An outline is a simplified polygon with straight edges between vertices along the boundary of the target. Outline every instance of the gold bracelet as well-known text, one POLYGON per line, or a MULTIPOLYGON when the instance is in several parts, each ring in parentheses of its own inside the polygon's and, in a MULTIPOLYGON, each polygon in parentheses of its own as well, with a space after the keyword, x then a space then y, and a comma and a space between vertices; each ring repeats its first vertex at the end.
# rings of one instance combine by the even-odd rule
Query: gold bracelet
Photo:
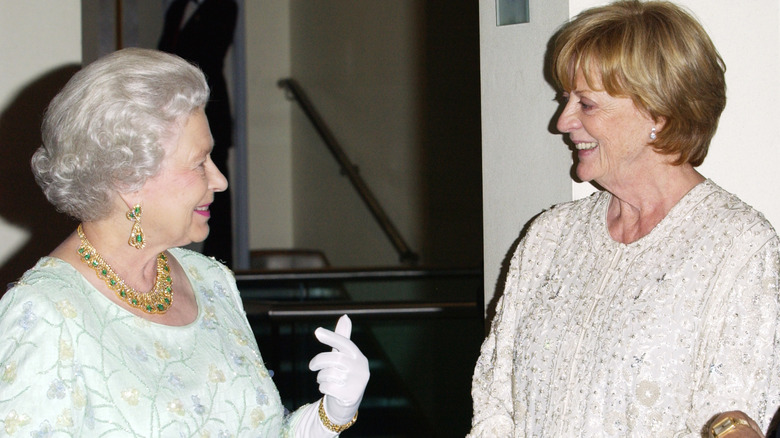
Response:
POLYGON ((356 422, 358 415, 357 410, 353 417, 348 423, 341 425, 337 425, 331 422, 326 413, 324 407, 323 403, 324 397, 320 399, 318 411, 319 417, 324 426, 329 430, 335 433, 340 433, 352 426, 356 422))
POLYGON ((750 427, 748 422, 741 418, 729 417, 725 417, 713 425, 710 430, 712 438, 719 438, 724 436, 735 430, 737 426, 742 425, 750 427))

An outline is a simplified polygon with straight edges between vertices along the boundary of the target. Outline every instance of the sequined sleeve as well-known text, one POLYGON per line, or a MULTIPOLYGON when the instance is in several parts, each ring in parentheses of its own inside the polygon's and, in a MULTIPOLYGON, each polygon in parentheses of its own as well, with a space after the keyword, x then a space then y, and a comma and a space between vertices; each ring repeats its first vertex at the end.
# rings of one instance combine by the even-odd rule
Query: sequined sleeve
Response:
POLYGON ((719 274, 724 277, 722 290, 714 290, 707 310, 706 327, 702 331, 705 335, 699 345, 698 360, 701 365, 694 379, 694 390, 693 405, 688 419, 690 430, 699 431, 710 418, 723 411, 741 410, 747 413, 759 423, 765 432, 780 403, 780 357, 780 307, 778 301, 780 262, 778 239, 774 237, 748 259, 746 264, 732 275, 727 265, 719 274))
POLYGON ((514 384, 513 361, 515 346, 515 333, 520 309, 527 300, 529 276, 535 275, 530 271, 540 272, 540 264, 549 263, 549 259, 543 255, 557 244, 553 236, 557 227, 554 217, 545 213, 533 223, 525 237, 519 244, 512 258, 504 287, 503 294, 497 303, 496 314, 487 337, 482 346, 475 368, 472 385, 473 412, 472 429, 468 438, 483 438, 515 435, 514 422, 514 384))

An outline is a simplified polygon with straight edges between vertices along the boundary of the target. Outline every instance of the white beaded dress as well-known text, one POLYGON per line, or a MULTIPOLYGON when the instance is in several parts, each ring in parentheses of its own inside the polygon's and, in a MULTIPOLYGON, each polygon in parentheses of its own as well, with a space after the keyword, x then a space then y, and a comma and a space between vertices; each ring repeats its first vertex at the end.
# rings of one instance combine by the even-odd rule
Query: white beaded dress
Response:
POLYGON ((134 315, 114 304, 98 291, 68 263, 55 258, 43 257, 0 301, 0 436, 23 437, 280 437, 290 435, 296 424, 297 414, 286 416, 277 390, 264 364, 245 314, 235 282, 229 270, 212 259, 184 249, 173 249, 169 252, 184 268, 196 296, 199 312, 195 322, 179 327, 156 324, 134 315))
POLYGON ((765 429, 780 404, 780 307, 778 303, 780 256, 777 233, 762 215, 708 179, 691 190, 647 236, 627 245, 610 238, 605 217, 611 194, 604 192, 554 207, 533 222, 511 261, 504 292, 475 368, 472 389, 474 412, 470 437, 699 437, 708 420, 719 412, 735 409, 746 411, 765 429))

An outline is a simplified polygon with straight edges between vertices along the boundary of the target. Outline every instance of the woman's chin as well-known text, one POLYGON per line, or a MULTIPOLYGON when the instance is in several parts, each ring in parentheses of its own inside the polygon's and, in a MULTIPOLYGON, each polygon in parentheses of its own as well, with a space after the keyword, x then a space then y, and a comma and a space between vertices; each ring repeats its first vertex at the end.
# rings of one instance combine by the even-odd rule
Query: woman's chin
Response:
POLYGON ((592 176, 591 173, 579 166, 578 166, 576 170, 576 175, 579 181, 582 182, 588 182, 592 180, 592 176))
POLYGON ((191 233, 189 237, 192 243, 201 243, 206 240, 210 232, 210 228, 207 221, 199 226, 191 233))
POLYGON ((205 232, 201 231, 196 233, 191 233, 190 235, 184 236, 180 242, 177 242, 176 247, 184 247, 190 245, 198 245, 204 242, 208 236, 209 230, 207 226, 205 232))
POLYGON ((190 242, 191 243, 199 244, 205 241, 208 236, 208 231, 206 234, 201 236, 193 237, 190 242))

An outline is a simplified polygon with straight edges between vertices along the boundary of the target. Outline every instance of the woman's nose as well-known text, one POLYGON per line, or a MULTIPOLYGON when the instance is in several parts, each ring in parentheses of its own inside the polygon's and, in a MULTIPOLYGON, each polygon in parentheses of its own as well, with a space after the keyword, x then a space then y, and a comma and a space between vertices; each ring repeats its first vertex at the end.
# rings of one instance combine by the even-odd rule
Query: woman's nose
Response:
POLYGON ((556 125, 556 127, 560 133, 568 133, 575 129, 579 125, 579 121, 574 114, 574 105, 571 101, 566 104, 558 118, 556 125))
POLYGON ((208 177, 209 179, 209 188, 216 192, 222 192, 226 190, 228 186, 228 182, 225 176, 221 172, 215 164, 212 161, 211 164, 208 177))

